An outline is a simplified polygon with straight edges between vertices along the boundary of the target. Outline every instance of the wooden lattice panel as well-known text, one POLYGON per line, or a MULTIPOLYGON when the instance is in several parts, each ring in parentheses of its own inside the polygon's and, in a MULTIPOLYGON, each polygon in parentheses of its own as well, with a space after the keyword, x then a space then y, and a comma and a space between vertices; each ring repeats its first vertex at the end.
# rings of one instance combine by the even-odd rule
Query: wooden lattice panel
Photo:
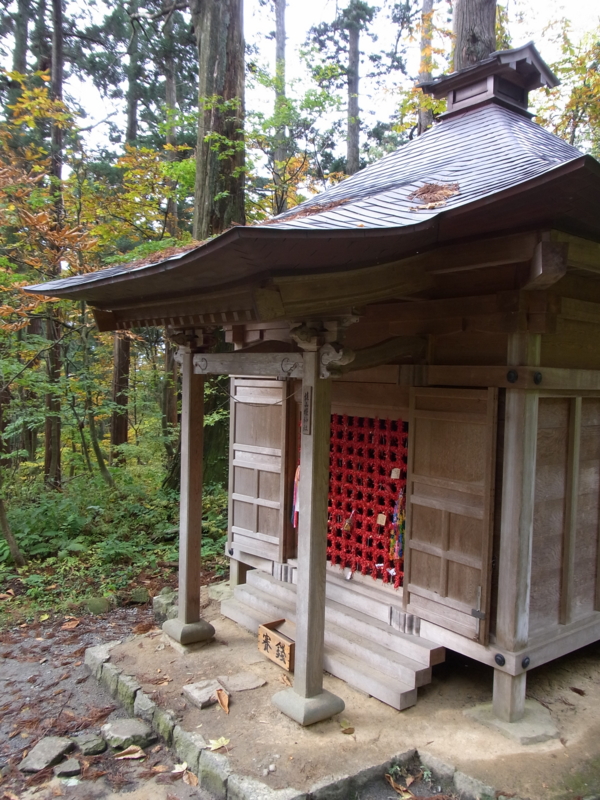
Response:
POLYGON ((327 557, 331 563, 366 574, 398 587, 402 585, 403 572, 402 541, 406 476, 407 432, 402 420, 374 419, 344 415, 333 415, 331 429, 329 511, 327 557))

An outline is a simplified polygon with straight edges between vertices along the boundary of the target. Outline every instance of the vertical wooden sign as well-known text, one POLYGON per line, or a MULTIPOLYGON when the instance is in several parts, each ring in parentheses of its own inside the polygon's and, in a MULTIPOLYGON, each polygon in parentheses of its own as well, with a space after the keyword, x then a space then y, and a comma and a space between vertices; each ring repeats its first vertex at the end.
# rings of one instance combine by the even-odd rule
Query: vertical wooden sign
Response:
POLYGON ((312 386, 308 386, 303 388, 302 411, 302 433, 305 435, 311 435, 312 429, 312 386))

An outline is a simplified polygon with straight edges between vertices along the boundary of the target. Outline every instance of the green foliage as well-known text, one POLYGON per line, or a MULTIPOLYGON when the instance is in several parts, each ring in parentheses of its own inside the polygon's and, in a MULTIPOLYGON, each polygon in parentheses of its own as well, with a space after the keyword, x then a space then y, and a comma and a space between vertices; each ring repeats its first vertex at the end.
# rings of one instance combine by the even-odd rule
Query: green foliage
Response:
MULTIPOLYGON (((44 490, 37 481, 23 487, 16 502, 12 503, 9 516, 14 534, 23 553, 30 560, 18 577, 24 589, 21 605, 42 609, 64 608, 66 603, 81 602, 86 596, 111 594, 126 589, 143 572, 169 575, 164 563, 176 564, 178 551, 178 494, 160 488, 158 473, 149 480, 145 472, 118 491, 111 491, 99 477, 92 479, 83 476, 74 480, 60 493, 44 490)), ((209 485, 204 488, 202 555, 205 567, 221 575, 225 570, 224 550, 227 532, 227 492, 219 485, 209 485)), ((0 588, 16 578, 6 543, 0 538, 0 588)), ((18 599, 11 602, 11 609, 20 604, 18 599)))

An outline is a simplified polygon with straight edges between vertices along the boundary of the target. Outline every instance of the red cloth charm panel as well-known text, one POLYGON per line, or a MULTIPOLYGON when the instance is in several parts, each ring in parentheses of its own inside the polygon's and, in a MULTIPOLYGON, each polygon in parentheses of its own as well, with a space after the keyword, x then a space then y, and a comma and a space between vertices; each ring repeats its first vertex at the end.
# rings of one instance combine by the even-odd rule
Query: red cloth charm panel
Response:
POLYGON ((407 425, 402 420, 376 419, 343 415, 332 415, 331 434, 327 558, 332 563, 392 584, 397 588, 402 585, 406 479, 407 425))

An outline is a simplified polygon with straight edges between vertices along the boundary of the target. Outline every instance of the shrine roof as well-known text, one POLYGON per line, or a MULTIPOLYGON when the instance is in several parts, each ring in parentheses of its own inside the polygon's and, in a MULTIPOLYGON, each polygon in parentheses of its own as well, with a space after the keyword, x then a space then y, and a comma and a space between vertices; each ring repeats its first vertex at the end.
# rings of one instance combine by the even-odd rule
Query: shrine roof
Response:
POLYGON ((600 223, 596 210, 600 197, 600 164, 527 118, 494 102, 445 119, 389 155, 298 206, 261 225, 235 227, 191 249, 176 252, 155 261, 116 266, 27 288, 31 293, 85 300, 106 307, 117 300, 139 301, 195 291, 208 291, 275 275, 357 268, 396 260, 453 240, 482 236, 546 225, 591 238, 600 238, 600 223))

